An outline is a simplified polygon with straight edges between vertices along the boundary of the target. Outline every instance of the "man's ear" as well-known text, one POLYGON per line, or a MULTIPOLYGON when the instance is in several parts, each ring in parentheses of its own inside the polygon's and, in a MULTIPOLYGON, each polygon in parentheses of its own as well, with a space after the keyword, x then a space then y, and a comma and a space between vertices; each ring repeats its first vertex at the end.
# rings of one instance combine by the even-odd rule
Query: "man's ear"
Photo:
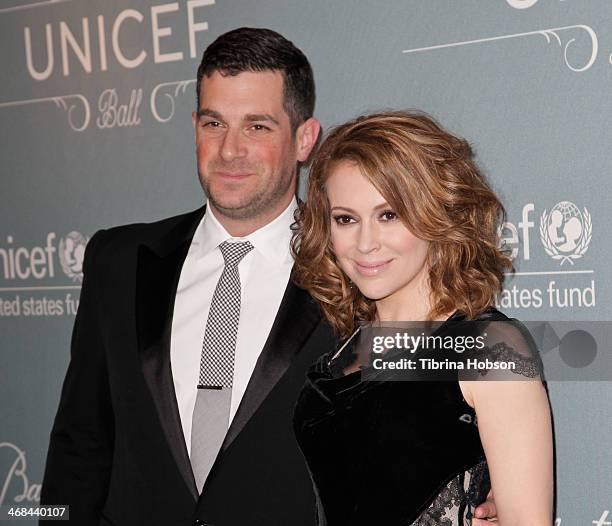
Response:
POLYGON ((195 131, 198 119, 198 114, 195 110, 193 113, 192 111, 192 125, 195 131))
POLYGON ((318 120, 312 117, 301 124, 296 131, 296 144, 297 158, 298 162, 304 162, 309 156, 317 141, 320 130, 320 124, 318 120))

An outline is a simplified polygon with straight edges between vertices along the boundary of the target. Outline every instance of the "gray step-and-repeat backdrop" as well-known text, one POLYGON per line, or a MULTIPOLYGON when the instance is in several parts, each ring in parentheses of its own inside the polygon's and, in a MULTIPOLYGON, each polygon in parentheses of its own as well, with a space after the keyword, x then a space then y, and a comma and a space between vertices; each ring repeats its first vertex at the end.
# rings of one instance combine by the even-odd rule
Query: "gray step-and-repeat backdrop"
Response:
MULTIPOLYGON (((69 340, 78 302, 84 244, 97 229, 128 222, 153 220, 198 207, 203 198, 196 176, 190 112, 195 108, 195 72, 203 49, 219 34, 242 25, 268 27, 283 33, 305 51, 314 66, 318 92, 316 113, 326 128, 367 110, 411 107, 425 110, 473 143, 478 160, 504 201, 509 215, 502 234, 515 250, 517 271, 497 300, 501 309, 524 320, 612 320, 609 258, 612 179, 610 118, 612 107, 612 3, 608 0, 257 0, 182 0, 175 2, 136 0, 1 0, 0 5, 0 132, 1 142, 0 297, 0 505, 34 502, 38 499, 50 429, 69 355, 69 340), (550 227, 553 215, 564 230, 560 239, 550 227)), ((556 438, 557 474, 557 525, 609 525, 612 521, 612 382, 550 381, 556 438)))

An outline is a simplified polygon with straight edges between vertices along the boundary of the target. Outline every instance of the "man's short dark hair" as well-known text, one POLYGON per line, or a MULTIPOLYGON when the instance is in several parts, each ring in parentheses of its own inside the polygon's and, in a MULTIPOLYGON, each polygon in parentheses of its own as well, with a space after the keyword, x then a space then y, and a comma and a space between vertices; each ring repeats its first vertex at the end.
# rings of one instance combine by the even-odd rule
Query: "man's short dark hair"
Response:
POLYGON ((197 100, 199 109, 200 90, 203 76, 210 77, 216 70, 225 75, 235 76, 243 72, 279 71, 283 77, 283 106, 289 117, 293 132, 302 123, 314 115, 315 89, 312 68, 305 55, 291 42, 278 33, 268 29, 243 27, 224 33, 208 46, 203 55, 197 74, 197 100))

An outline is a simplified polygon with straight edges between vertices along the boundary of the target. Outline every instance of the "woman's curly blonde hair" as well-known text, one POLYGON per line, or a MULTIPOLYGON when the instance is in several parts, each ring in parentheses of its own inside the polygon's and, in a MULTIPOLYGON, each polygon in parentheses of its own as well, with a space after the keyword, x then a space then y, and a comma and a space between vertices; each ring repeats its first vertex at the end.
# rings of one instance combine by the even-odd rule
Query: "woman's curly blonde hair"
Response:
POLYGON ((337 164, 346 161, 356 163, 361 172, 380 193, 409 230, 420 238, 429 242, 428 263, 431 307, 428 320, 457 311, 471 318, 492 304, 495 295, 501 288, 505 271, 512 269, 511 259, 498 245, 498 228, 505 214, 503 207, 472 160, 472 152, 468 143, 444 130, 427 114, 415 111, 388 111, 361 116, 329 131, 313 159, 310 172, 307 199, 296 212, 296 223, 291 246, 295 262, 293 278, 296 284, 305 289, 318 301, 327 320, 342 339, 348 337, 361 322, 374 320, 376 305, 357 289, 337 264, 330 241, 331 218, 325 183, 337 164))

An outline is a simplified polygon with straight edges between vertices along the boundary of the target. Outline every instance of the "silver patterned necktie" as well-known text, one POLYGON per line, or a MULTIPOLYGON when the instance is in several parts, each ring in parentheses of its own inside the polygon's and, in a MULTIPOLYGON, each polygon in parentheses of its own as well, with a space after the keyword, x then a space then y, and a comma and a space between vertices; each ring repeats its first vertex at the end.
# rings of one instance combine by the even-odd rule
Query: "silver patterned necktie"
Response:
POLYGON ((255 247, 249 242, 226 242, 219 245, 225 265, 214 292, 206 325, 201 356, 199 379, 196 402, 193 413, 191 439, 191 462, 198 490, 200 493, 228 430, 234 368, 234 359, 241 304, 241 289, 238 265, 245 255, 255 247))

